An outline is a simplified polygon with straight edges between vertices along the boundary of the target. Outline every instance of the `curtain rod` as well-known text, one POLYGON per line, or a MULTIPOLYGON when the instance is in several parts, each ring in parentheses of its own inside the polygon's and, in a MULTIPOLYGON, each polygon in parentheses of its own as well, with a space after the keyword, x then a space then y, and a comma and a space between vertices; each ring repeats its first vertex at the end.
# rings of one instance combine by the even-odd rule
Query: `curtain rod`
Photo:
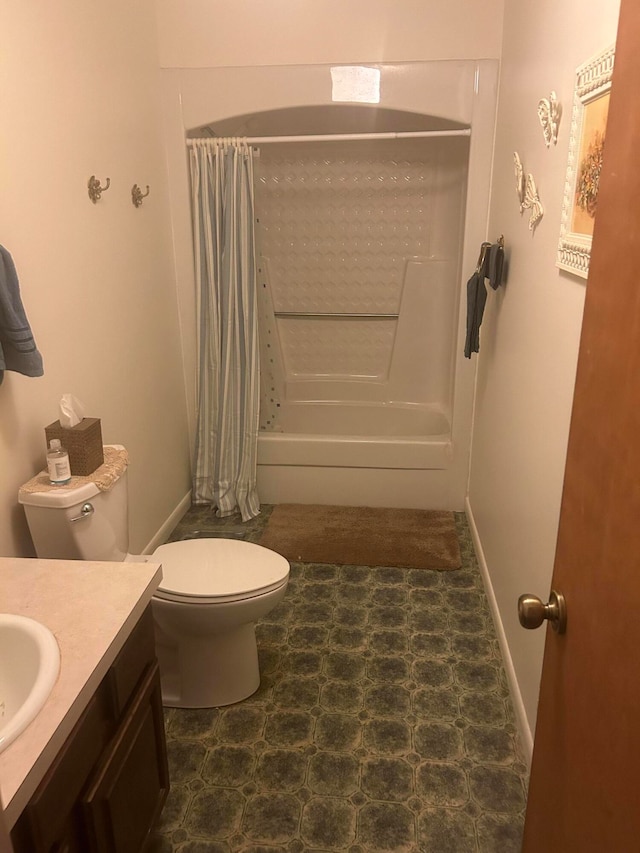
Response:
MULTIPOLYGON (((470 136, 470 128, 459 129, 403 132, 384 132, 341 134, 284 136, 250 137, 246 139, 247 144, 252 145, 271 143, 325 142, 330 141, 361 141, 386 139, 390 140, 414 138, 443 137, 470 136)), ((187 145, 192 148, 196 143, 209 142, 214 143, 221 137, 206 137, 202 138, 187 138, 187 145)), ((237 137, 244 141, 244 137, 237 137)))

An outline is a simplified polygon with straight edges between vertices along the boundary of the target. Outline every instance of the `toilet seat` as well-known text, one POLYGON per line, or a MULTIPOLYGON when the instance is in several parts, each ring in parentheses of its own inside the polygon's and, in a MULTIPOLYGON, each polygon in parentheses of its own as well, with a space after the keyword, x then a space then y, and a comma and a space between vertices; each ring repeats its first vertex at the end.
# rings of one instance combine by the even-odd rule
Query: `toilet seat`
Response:
POLYGON ((178 541, 159 546, 148 559, 162 562, 163 578, 153 596, 164 600, 197 604, 215 604, 236 602, 263 595, 279 588, 287 583, 289 574, 289 562, 279 554, 259 545, 238 540, 211 538, 178 541))

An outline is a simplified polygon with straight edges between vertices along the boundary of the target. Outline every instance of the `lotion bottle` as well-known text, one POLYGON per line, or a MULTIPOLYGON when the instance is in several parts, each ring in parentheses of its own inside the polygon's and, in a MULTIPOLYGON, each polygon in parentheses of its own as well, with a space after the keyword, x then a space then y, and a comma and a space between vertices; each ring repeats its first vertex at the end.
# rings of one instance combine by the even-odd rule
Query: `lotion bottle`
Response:
POLYGON ((61 441, 58 439, 51 439, 47 456, 47 463, 50 482, 55 485, 62 485, 68 483, 71 478, 71 473, 68 452, 61 447, 61 441))

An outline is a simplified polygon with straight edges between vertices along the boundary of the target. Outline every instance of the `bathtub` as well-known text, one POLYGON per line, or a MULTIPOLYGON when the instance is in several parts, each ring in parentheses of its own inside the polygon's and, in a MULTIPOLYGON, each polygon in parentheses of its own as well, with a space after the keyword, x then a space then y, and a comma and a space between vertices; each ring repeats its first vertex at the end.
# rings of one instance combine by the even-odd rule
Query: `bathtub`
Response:
POLYGON ((258 438, 258 492, 263 503, 306 503, 461 510, 463 492, 451 487, 459 478, 451 476, 456 465, 449 420, 442 411, 434 407, 406 404, 311 402, 281 403, 280 431, 260 430, 258 438))
POLYGON ((278 420, 279 432, 260 431, 258 442, 258 465, 335 466, 353 468, 393 468, 422 469, 447 468, 451 457, 451 439, 448 419, 440 409, 417 404, 355 403, 325 401, 281 403, 278 420))

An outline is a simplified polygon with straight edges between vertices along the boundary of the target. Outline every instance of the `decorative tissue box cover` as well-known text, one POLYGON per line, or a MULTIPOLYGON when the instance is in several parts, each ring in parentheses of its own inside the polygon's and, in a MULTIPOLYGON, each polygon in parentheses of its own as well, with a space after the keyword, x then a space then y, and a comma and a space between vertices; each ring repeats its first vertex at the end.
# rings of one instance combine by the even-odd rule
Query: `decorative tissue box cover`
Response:
POLYGON ((59 420, 45 427, 45 433, 48 448, 51 439, 60 439, 62 447, 68 452, 71 470, 71 474, 75 476, 85 476, 92 473, 103 464, 104 460, 101 427, 101 421, 97 418, 84 418, 76 426, 69 428, 62 427, 59 420))

